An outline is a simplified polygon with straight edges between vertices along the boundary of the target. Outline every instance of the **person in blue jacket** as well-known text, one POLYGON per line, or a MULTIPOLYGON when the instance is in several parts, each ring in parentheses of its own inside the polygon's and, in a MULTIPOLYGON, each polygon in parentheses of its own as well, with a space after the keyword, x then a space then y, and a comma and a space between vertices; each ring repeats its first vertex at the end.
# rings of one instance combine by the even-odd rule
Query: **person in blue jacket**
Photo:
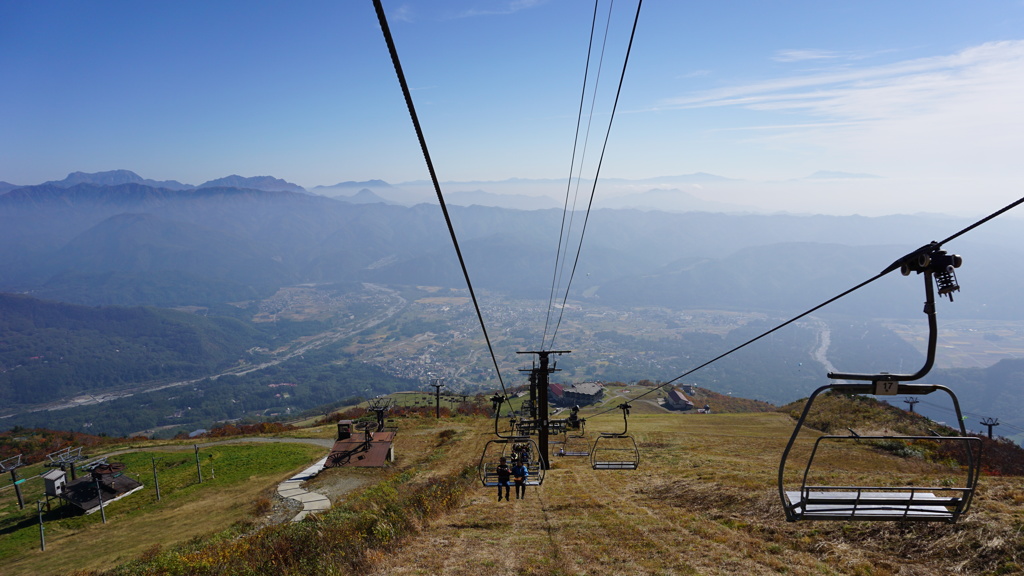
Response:
POLYGON ((525 497, 526 484, 525 483, 529 473, 526 465, 521 461, 515 461, 511 469, 511 473, 515 483, 515 490, 517 499, 521 499, 525 497))

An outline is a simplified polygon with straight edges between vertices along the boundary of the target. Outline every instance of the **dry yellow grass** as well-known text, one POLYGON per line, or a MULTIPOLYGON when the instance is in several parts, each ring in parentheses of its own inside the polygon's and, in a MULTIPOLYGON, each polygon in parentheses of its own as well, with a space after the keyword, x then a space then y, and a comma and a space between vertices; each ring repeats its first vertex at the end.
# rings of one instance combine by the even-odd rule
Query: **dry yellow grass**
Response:
MULTIPOLYGON (((1020 573, 1024 492, 1020 478, 984 478, 973 512, 956 525, 818 522, 786 524, 776 488, 778 461, 794 422, 778 412, 761 414, 663 415, 631 415, 630 426, 643 452, 639 471, 593 471, 586 458, 556 458, 542 488, 531 488, 525 500, 498 503, 493 489, 480 488, 461 508, 436 521, 398 549, 377 551, 373 575, 583 574, 827 574, 892 575, 1020 573)), ((904 460, 855 446, 835 456, 832 465, 854 462, 853 472, 870 481, 914 482, 918 472, 933 472, 926 463, 908 467, 904 460)), ((488 437, 482 424, 479 434, 463 436, 446 465, 477 458, 488 437)))
MULTIPOLYGON (((431 520, 401 542, 366 554, 368 573, 375 575, 516 575, 723 574, 861 575, 1008 574, 1024 572, 1024 479, 984 477, 972 512, 957 525, 841 522, 785 523, 776 483, 779 459, 794 422, 782 413, 686 414, 652 413, 630 415, 629 427, 642 451, 639 471, 593 471, 586 457, 555 457, 543 487, 529 489, 526 499, 497 503, 495 489, 476 488, 459 508, 431 520)), ((449 474, 476 463, 491 435, 491 420, 461 416, 453 419, 402 418, 396 445, 398 468, 414 467, 427 476, 449 474)), ((839 469, 866 483, 923 483, 951 474, 951 469, 918 460, 908 460, 852 443, 823 456, 826 475, 839 475, 839 469)), ((78 568, 94 568, 135 556, 160 541, 165 546, 185 538, 179 531, 200 532, 217 528, 205 522, 209 502, 196 509, 184 507, 139 518, 137 526, 124 523, 125 533, 133 530, 137 538, 111 541, 111 547, 78 568), (203 522, 195 522, 201 507, 203 522)), ((372 484, 375 471, 327 470, 315 483, 318 489, 356 479, 372 484)), ((621 429, 621 415, 616 411, 588 422, 592 431, 621 429)), ((799 444, 791 475, 798 475, 814 434, 807 430, 799 444)), ((53 547, 55 557, 83 554, 84 538, 53 547)), ((226 513, 246 500, 244 492, 231 492, 217 498, 226 513)), ((4 574, 31 573, 26 562, 3 567, 4 574)), ((36 573, 56 572, 49 567, 31 563, 36 573)))

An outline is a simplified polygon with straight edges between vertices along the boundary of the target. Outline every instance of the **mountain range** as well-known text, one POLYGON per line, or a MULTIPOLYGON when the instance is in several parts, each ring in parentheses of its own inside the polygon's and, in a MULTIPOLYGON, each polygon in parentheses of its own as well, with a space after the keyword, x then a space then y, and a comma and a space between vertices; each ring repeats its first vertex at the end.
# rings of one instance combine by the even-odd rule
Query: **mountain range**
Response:
MULTIPOLYGON (((337 185, 356 193, 340 200, 293 190, 263 190, 241 186, 252 182, 268 188, 281 180, 269 178, 212 181, 238 184, 175 189, 143 181, 129 171, 91 175, 97 180, 132 181, 100 185, 74 173, 62 182, 16 188, 0 196, 0 290, 77 303, 177 306, 249 299, 295 283, 376 282, 389 284, 465 286, 442 215, 435 202, 408 206, 375 201, 368 182, 337 185)), ((674 213, 632 209, 596 209, 590 213, 571 295, 611 305, 731 308, 793 313, 821 301, 873 275, 900 256, 932 240, 944 238, 970 223, 964 219, 934 216, 859 217, 737 214, 702 212, 674 213)), ((474 284, 517 297, 547 298, 563 212, 558 208, 532 210, 452 205, 449 211, 474 284)), ((1020 270, 1005 265, 1021 257, 1019 223, 1005 218, 992 221, 948 248, 964 255, 964 293, 973 295, 949 308, 951 314, 977 318, 1024 317, 1024 306, 1015 295, 1024 281, 1020 270)), ((887 278, 883 288, 835 305, 848 313, 870 308, 872 316, 912 316, 918 314, 919 283, 887 278)), ((562 246, 577 245, 584 214, 577 212, 564 222, 571 231, 562 246)))
POLYGON ((72 172, 63 180, 46 182, 43 184, 63 188, 68 188, 81 184, 88 184, 102 186, 115 186, 125 184, 139 184, 151 187, 180 191, 200 188, 227 187, 267 191, 280 191, 306 193, 305 189, 300 186, 269 176, 244 177, 233 175, 209 181, 197 186, 182 183, 175 180, 159 181, 144 178, 129 170, 120 169, 95 173, 72 172))
MULTIPOLYGON (((704 173, 632 180, 610 178, 602 180, 599 194, 592 181, 575 180, 569 188, 564 180, 512 178, 500 181, 441 182, 446 204, 465 206, 475 205, 530 210, 561 208, 568 204, 580 209, 588 203, 589 193, 595 192, 594 206, 601 208, 628 208, 674 212, 697 211, 740 213, 763 212, 757 208, 707 200, 697 197, 686 189, 698 190, 703 187, 738 182, 731 179, 704 173)), ((346 181, 327 186, 319 185, 307 190, 301 186, 270 176, 245 177, 233 175, 208 181, 197 186, 173 180, 158 181, 144 178, 129 170, 122 169, 94 173, 74 172, 62 180, 49 181, 42 184, 65 188, 81 184, 108 186, 124 184, 140 184, 156 188, 179 190, 214 187, 229 187, 267 191, 306 193, 325 196, 353 203, 385 203, 409 206, 425 202, 436 202, 436 191, 430 181, 413 181, 394 184, 378 179, 363 181, 346 181)), ((23 186, 0 182, 0 195, 23 186)))

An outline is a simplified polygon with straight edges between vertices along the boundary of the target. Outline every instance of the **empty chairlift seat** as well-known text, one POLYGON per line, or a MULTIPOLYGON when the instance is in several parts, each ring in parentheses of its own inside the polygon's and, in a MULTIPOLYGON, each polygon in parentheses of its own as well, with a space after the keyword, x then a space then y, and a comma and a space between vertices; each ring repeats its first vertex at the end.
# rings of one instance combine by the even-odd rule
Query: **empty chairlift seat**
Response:
MULTIPOLYGON (((787 520, 936 521, 954 523, 968 510, 976 487, 980 470, 981 442, 980 438, 967 436, 961 422, 961 436, 943 435, 859 435, 852 431, 849 435, 823 435, 816 439, 810 452, 799 486, 784 487, 786 459, 780 467, 779 488, 787 520), (952 474, 954 467, 943 473, 942 481, 934 485, 857 485, 853 483, 823 483, 815 479, 819 477, 858 477, 864 472, 843 475, 836 465, 820 465, 821 455, 831 444, 858 443, 893 450, 913 451, 915 445, 942 446, 944 454, 955 454, 959 463, 959 481, 952 474)), ((868 394, 872 385, 846 385, 823 386, 810 397, 802 416, 806 416, 815 397, 823 390, 833 390, 848 394, 868 394)), ((942 389, 952 395, 947 388, 935 385, 904 384, 899 386, 900 394, 920 394, 942 389)), ((786 451, 788 457, 803 421, 802 417, 786 451)), ((954 398, 954 405, 959 416, 959 407, 954 398)))
MULTIPOLYGON (((906 255, 889 266, 882 274, 899 269, 905 277, 914 273, 923 274, 926 299, 924 309, 928 322, 929 332, 925 365, 914 374, 861 374, 829 373, 828 378, 839 382, 823 386, 814 391, 807 401, 781 458, 778 475, 778 488, 787 520, 936 521, 954 523, 969 509, 979 477, 981 454, 981 439, 967 436, 958 400, 950 389, 939 385, 909 383, 925 376, 934 364, 937 339, 937 327, 933 279, 940 295, 949 296, 959 290, 954 271, 963 262, 959 256, 947 254, 936 242, 906 255), (849 395, 895 396, 900 395, 924 395, 943 390, 951 398, 960 433, 941 435, 934 432, 927 436, 903 435, 860 435, 851 429, 849 436, 824 435, 814 440, 798 487, 792 474, 787 478, 786 467, 801 429, 816 398, 824 390, 849 395), (842 473, 844 456, 849 462, 849 453, 840 454, 839 459, 821 464, 823 446, 844 442, 866 443, 871 447, 893 450, 904 457, 920 447, 932 449, 942 446, 941 454, 950 456, 951 465, 940 474, 926 472, 916 479, 905 474, 893 474, 898 478, 888 485, 873 484, 863 485, 854 480, 871 476, 870 471, 845 469, 847 474, 842 473)), ((885 474, 875 474, 874 478, 884 478, 885 474)))
POLYGON ((596 439, 590 451, 591 465, 594 470, 637 470, 640 460, 640 455, 634 438, 628 434, 628 415, 631 407, 627 402, 617 406, 623 411, 624 429, 622 433, 614 433, 602 432, 596 439))

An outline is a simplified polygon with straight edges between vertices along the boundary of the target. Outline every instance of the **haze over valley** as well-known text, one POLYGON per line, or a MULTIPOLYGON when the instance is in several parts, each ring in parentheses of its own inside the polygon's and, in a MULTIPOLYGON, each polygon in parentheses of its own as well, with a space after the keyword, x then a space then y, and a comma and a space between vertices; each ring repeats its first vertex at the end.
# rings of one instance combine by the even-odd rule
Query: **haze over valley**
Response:
MULTIPOLYGON (((489 392, 499 386, 436 199, 410 205, 383 179, 309 190, 272 177, 219 179, 199 186, 149 180, 125 170, 96 174, 74 173, 64 180, 12 188, 0 196, 0 280, 4 345, 0 352, 0 395, 5 401, 5 425, 56 425, 114 433, 171 433, 240 418, 278 418, 356 397, 424 386, 442 376, 452 392, 489 392), (139 406, 131 418, 108 418, 139 406)), ((450 204, 449 208, 503 373, 518 379, 519 351, 536 349, 546 326, 558 326, 556 348, 574 351, 559 359, 558 380, 667 381, 873 276, 902 255, 972 224, 970 219, 936 215, 865 217, 602 208, 590 213, 584 244, 564 309, 559 298, 546 316, 562 209, 500 207, 503 195, 483 192, 496 206, 450 204)), ((893 274, 686 378, 685 383, 780 404, 805 396, 825 380, 826 365, 846 371, 912 371, 923 362, 924 321, 921 277, 893 274)), ((932 380, 957 382, 965 409, 978 416, 999 416, 1013 436, 1024 347, 1024 309, 1015 294, 1024 282, 1021 272, 1006 263, 1019 260, 1019 223, 1011 212, 946 246, 965 258, 957 275, 963 290, 939 303, 940 353, 932 380)))

